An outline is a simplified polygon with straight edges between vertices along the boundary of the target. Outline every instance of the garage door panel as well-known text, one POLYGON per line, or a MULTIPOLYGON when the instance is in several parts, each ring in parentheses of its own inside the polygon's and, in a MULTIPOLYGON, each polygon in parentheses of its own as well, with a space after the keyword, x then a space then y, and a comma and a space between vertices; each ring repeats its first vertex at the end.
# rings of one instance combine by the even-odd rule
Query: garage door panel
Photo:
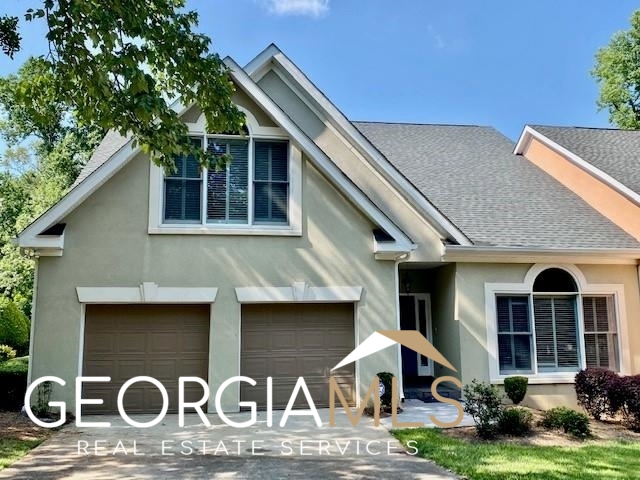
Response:
MULTIPOLYGON (((178 380, 180 376, 195 376, 207 380, 208 376, 209 313, 211 309, 206 305, 88 305, 86 314, 83 376, 110 376, 113 380, 108 384, 85 384, 83 391, 84 398, 104 398, 104 405, 83 407, 86 413, 117 413, 117 394, 120 387, 125 381, 137 376, 151 376, 162 383, 169 393, 170 411, 176 411, 178 406, 178 380)), ((144 382, 135 384, 128 389, 124 399, 125 409, 131 413, 158 413, 163 399, 157 388, 151 384, 144 382)), ((186 397, 198 401, 202 395, 202 387, 189 387, 185 392, 186 397)))
MULTIPOLYGON (((241 385, 241 401, 254 401, 263 409, 266 405, 266 377, 270 375, 273 379, 273 390, 274 408, 285 408, 299 376, 303 376, 316 406, 328 406, 330 369, 350 353, 354 346, 354 304, 297 304, 273 305, 245 305, 242 309, 242 333, 241 374, 252 378, 258 382, 256 386, 241 385)), ((356 404, 353 386, 355 382, 355 368, 352 364, 342 368, 340 374, 346 397, 351 404, 356 404)), ((294 405, 306 408, 306 402, 301 394, 294 405)))

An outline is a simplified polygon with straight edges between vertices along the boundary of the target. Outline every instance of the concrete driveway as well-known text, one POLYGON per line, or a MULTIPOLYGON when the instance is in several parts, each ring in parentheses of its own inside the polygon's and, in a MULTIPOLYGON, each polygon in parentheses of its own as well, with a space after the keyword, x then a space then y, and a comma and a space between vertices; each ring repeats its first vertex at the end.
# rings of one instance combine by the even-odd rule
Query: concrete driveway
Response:
MULTIPOLYGON (((206 427, 196 414, 187 416, 185 428, 178 427, 178 415, 167 415, 161 424, 151 428, 141 429, 129 426, 119 417, 85 417, 89 421, 110 421, 113 427, 106 429, 68 426, 10 468, 0 471, 0 478, 49 480, 54 479, 95 480, 121 478, 162 479, 200 479, 293 478, 316 479, 336 478, 343 479, 396 478, 440 480, 456 477, 431 463, 410 454, 391 436, 385 426, 374 427, 372 419, 363 417, 357 427, 352 427, 344 411, 336 414, 336 427, 329 427, 329 410, 319 410, 323 426, 317 427, 312 417, 290 416, 284 428, 278 427, 283 412, 274 412, 273 427, 268 429, 265 412, 259 412, 257 424, 243 429, 228 426, 216 415, 208 415, 212 427, 206 427)), ((229 414, 231 421, 242 422, 250 419, 249 413, 229 414)), ((131 416, 138 422, 152 421, 153 416, 131 416)))

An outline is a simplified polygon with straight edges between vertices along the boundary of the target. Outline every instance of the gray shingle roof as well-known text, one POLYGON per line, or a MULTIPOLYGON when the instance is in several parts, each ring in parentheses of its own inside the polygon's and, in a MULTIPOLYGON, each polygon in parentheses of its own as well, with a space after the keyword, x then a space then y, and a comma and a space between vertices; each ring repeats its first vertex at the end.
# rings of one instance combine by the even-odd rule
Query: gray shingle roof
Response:
POLYGON ((569 127, 535 126, 530 126, 535 130, 564 147, 609 175, 635 192, 640 194, 640 131, 636 130, 603 129, 593 128, 569 127))
POLYGON ((352 122, 414 186, 477 245, 554 248, 639 248, 638 242, 589 206, 576 195, 524 158, 513 154, 514 144, 491 127, 404 124, 352 122))
POLYGON ((74 183, 72 188, 80 183, 94 171, 103 164, 114 154, 128 142, 129 138, 121 136, 120 134, 114 131, 108 131, 107 133, 93 153, 86 165, 83 168, 74 183))

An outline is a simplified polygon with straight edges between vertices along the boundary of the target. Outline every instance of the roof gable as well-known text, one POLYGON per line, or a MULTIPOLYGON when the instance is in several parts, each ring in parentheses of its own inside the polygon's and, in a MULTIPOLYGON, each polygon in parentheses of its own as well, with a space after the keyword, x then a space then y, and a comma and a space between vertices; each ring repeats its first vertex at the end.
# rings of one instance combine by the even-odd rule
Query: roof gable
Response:
MULTIPOLYGON (((413 243, 403 231, 399 228, 381 211, 348 179, 320 148, 315 145, 232 59, 227 57, 224 61, 230 69, 231 77, 250 99, 271 116, 272 120, 281 127, 311 160, 314 164, 337 188, 350 201, 374 224, 389 235, 384 242, 374 239, 374 252, 379 259, 392 259, 415 248, 413 243)), ((60 201, 31 224, 18 237, 18 244, 24 248, 42 248, 42 232, 58 222, 66 216, 140 152, 139 146, 134 149, 132 140, 111 132, 103 140, 94 153, 82 177, 60 201)), ((63 248, 63 238, 55 237, 51 243, 51 250, 43 253, 59 255, 63 248)), ((174 108, 181 113, 188 109, 177 101, 174 108)))

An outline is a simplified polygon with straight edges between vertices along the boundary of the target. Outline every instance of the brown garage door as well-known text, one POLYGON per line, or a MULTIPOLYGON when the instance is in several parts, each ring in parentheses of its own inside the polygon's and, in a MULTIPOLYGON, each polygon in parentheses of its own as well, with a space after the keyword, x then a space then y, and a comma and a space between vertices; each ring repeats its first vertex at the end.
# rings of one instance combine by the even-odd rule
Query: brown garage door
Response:
MULTIPOLYGON (((83 376, 111 376, 111 383, 85 383, 83 390, 83 398, 103 398, 104 405, 83 406, 83 413, 117 413, 117 393, 125 381, 136 376, 150 376, 161 382, 167 390, 169 398, 169 411, 176 412, 178 405, 178 377, 183 376, 197 376, 207 381, 209 332, 209 305, 88 305, 86 314, 83 376)), ((156 387, 148 382, 133 384, 124 396, 124 406, 127 413, 158 413, 162 406, 162 397, 156 387)), ((197 401, 203 396, 202 388, 196 384, 186 385, 185 394, 186 401, 197 401)))
MULTIPOLYGON (((266 377, 273 377, 273 408, 285 408, 298 378, 304 378, 316 406, 325 407, 329 405, 329 377, 333 374, 350 404, 355 404, 355 368, 353 363, 331 374, 331 369, 354 349, 354 304, 271 304, 267 305, 246 305, 242 307, 242 334, 241 373, 257 381, 257 386, 251 386, 246 383, 241 384, 241 401, 254 401, 262 408, 266 408, 266 377)), ((294 405, 304 408, 308 406, 301 392, 294 405)))

